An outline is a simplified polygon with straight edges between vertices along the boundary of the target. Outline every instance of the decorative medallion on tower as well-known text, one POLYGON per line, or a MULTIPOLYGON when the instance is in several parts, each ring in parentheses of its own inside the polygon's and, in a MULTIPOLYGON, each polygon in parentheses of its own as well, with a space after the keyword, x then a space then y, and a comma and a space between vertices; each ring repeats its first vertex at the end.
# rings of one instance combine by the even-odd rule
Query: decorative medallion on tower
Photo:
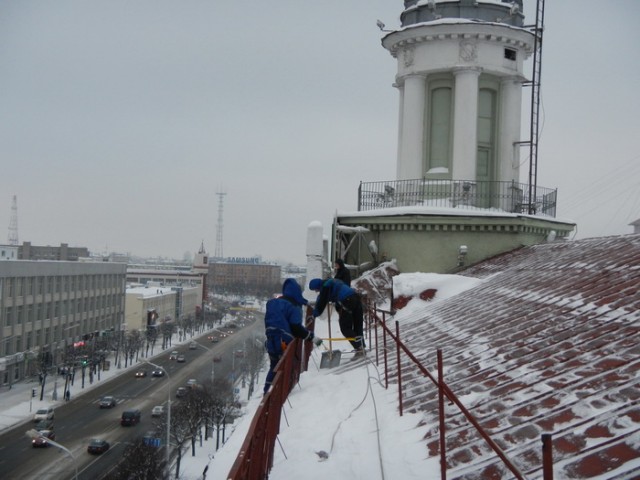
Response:
POLYGON ((468 62, 476 62, 477 58, 477 45, 475 41, 467 39, 462 39, 459 44, 459 57, 461 61, 468 62))
POLYGON ((415 54, 415 47, 411 46, 410 47, 406 47, 403 51, 403 57, 404 67, 407 68, 413 65, 414 64, 415 54))

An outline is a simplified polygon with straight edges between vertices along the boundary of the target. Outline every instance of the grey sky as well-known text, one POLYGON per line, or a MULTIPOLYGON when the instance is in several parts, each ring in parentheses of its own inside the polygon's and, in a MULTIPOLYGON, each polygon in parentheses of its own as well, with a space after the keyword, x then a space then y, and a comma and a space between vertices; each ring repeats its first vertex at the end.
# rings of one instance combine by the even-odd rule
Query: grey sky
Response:
MULTIPOLYGON (((394 179, 397 141, 398 95, 393 86, 396 62, 381 46, 375 19, 397 28, 403 0, 277 0, 265 1, 207 0, 0 1, 0 193, 0 242, 6 242, 13 194, 18 196, 19 240, 39 244, 85 246, 95 252, 112 251, 180 258, 187 251, 196 252, 202 240, 210 254, 215 250, 218 189, 224 190, 224 256, 260 255, 269 260, 304 262, 307 224, 320 220, 328 233, 334 211, 356 210, 358 182, 394 179)), ((638 97, 640 1, 618 0, 606 4, 593 0, 577 2, 547 2, 542 78, 543 124, 539 154, 539 185, 559 189, 558 216, 579 222, 578 237, 632 232, 627 224, 640 216, 640 154, 637 146, 639 101, 638 97)), ((525 13, 533 9, 525 0, 525 13)))

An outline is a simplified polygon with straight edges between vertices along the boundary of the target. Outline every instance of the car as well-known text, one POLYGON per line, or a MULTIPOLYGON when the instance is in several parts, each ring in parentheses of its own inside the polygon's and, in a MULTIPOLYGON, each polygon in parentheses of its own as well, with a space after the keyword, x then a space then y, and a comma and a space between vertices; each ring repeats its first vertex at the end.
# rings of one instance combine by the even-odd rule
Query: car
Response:
POLYGON ((237 358, 244 358, 245 356, 245 352, 242 350, 237 350, 234 352, 234 356, 237 358))
POLYGON ((115 398, 112 396, 105 396, 100 399, 99 404, 99 408, 111 408, 115 407, 117 403, 115 398))
POLYGON ((176 398, 181 398, 186 396, 187 394, 187 388, 185 387, 179 387, 176 392, 176 398))
POLYGON ((191 342, 189 345, 189 349, 192 350, 198 349, 197 348, 197 343, 195 342, 191 342))
POLYGON ((198 381, 197 380, 192 378, 193 379, 189 379, 186 384, 187 387, 193 387, 197 385, 198 383, 198 381))
POLYGON ((161 369, 156 369, 152 371, 151 375, 154 377, 163 377, 165 372, 161 369))
POLYGON ((220 340, 214 335, 210 335, 206 338, 209 338, 207 339, 213 343, 216 343, 220 340))
POLYGON ((53 407, 44 407, 46 408, 42 408, 38 409, 34 415, 33 421, 36 422, 43 420, 53 420, 54 418, 54 411, 53 407))
POLYGON ((120 424, 123 426, 130 426, 135 425, 139 423, 141 418, 141 414, 140 410, 134 409, 132 410, 127 410, 122 413, 120 424))
POLYGON ((46 420, 41 420, 35 424, 35 430, 40 431, 53 429, 54 421, 53 419, 44 419, 46 420))
POLYGON ((217 363, 222 361, 222 356, 220 355, 214 355, 213 358, 213 362, 215 362, 217 363))
POLYGON ((87 448, 88 453, 93 454, 101 454, 105 452, 110 449, 110 444, 106 440, 102 439, 95 438, 91 440, 87 448))
POLYGON ((184 363, 186 360, 185 356, 181 354, 179 354, 176 359, 177 362, 180 363, 184 363))
POLYGON ((165 411, 164 406, 160 405, 156 406, 154 406, 151 412, 151 416, 154 417, 158 417, 163 416, 165 411))
POLYGON ((169 356, 169 360, 176 360, 179 354, 179 352, 177 351, 172 351, 169 356))
POLYGON ((147 376, 147 371, 145 370, 139 370, 135 373, 135 377, 138 378, 143 378, 147 376))
POLYGON ((55 440, 55 434, 53 430, 41 430, 37 432, 40 434, 32 439, 32 445, 34 448, 45 447, 49 447, 49 440, 55 440))

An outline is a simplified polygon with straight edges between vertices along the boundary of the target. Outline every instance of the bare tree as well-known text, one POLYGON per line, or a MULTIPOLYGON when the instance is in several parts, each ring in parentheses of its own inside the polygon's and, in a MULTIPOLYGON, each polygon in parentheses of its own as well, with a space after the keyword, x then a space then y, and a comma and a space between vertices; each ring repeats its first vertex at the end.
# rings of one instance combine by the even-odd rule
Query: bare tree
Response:
POLYGON ((105 480, 168 480, 169 476, 166 468, 164 453, 163 449, 146 444, 140 437, 129 447, 125 449, 123 457, 116 470, 104 477, 105 480))
POLYGON ((176 478, 179 478, 180 467, 182 456, 182 451, 186 442, 191 439, 191 420, 192 412, 190 412, 186 402, 182 401, 172 406, 171 413, 170 435, 172 443, 177 447, 176 472, 176 478))
POLYGON ((263 339, 255 337, 253 342, 248 342, 245 354, 245 364, 249 379, 248 380, 248 395, 247 399, 249 400, 254 392, 254 388, 258 380, 259 373, 265 365, 265 355, 266 351, 263 339))

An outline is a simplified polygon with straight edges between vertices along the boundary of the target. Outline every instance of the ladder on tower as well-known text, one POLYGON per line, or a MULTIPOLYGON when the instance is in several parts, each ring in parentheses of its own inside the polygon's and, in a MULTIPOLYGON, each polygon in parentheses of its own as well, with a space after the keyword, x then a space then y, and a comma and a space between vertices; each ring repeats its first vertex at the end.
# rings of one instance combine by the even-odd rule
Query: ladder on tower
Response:
POLYGON ((536 5, 536 12, 535 25, 529 27, 534 35, 533 64, 532 79, 530 83, 531 87, 531 105, 530 134, 529 141, 524 143, 529 145, 529 186, 527 208, 527 214, 536 214, 536 208, 537 175, 538 153, 539 125, 541 72, 542 48, 542 43, 544 27, 544 0, 537 0, 536 5))

